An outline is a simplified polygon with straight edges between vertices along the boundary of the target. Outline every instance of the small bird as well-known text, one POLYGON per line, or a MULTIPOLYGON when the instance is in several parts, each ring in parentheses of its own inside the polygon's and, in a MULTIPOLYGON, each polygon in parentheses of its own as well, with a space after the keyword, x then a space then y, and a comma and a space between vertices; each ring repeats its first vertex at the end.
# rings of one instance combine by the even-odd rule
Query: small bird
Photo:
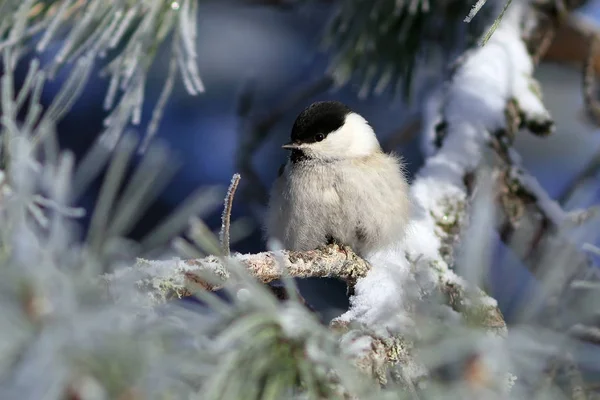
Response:
POLYGON ((288 162, 280 168, 279 175, 271 190, 266 222, 266 237, 279 240, 285 249, 298 251, 311 250, 323 245, 334 243, 352 248, 358 254, 364 256, 397 242, 403 237, 410 213, 409 187, 404 174, 401 160, 397 156, 384 153, 371 126, 363 117, 342 103, 335 101, 315 102, 301 112, 295 121, 291 133, 291 142, 281 147, 291 151, 288 162))

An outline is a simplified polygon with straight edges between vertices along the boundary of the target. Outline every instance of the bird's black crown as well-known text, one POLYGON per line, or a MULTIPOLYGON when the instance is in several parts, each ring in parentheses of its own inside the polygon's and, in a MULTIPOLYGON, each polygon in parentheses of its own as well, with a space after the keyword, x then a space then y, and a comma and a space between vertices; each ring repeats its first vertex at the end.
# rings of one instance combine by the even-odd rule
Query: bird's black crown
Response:
POLYGON ((322 102, 316 102, 312 104, 300 113, 293 126, 291 134, 291 139, 293 143, 312 143, 322 140, 330 133, 340 128, 344 124, 346 116, 353 111, 343 103, 335 101, 324 101, 322 102))

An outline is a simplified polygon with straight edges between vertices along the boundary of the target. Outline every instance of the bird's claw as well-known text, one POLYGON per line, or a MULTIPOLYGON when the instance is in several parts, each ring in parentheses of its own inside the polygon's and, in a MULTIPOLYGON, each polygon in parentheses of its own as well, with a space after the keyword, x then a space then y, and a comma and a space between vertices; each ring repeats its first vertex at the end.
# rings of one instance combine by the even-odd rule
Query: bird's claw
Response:
POLYGON ((351 247, 347 245, 341 244, 343 245, 338 245, 340 249, 340 251, 344 253, 347 259, 349 257, 349 253, 350 255, 353 251, 351 247))
POLYGON ((354 252, 353 251, 350 246, 347 245, 341 242, 337 239, 330 236, 328 236, 327 241, 327 246, 336 246, 338 247, 340 252, 344 253, 346 257, 348 257, 350 253, 354 252))

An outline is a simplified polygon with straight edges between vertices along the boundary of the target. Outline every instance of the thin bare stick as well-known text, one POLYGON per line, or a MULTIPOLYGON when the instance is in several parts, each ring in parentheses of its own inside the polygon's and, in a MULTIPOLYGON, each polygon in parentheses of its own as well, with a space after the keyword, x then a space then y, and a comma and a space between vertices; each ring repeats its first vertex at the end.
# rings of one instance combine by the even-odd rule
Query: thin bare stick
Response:
POLYGON ((231 218, 232 206, 235 193, 239 184, 241 178, 240 174, 236 173, 233 176, 224 201, 224 207, 222 215, 222 223, 220 233, 220 242, 223 252, 225 256, 230 256, 230 230, 231 218))

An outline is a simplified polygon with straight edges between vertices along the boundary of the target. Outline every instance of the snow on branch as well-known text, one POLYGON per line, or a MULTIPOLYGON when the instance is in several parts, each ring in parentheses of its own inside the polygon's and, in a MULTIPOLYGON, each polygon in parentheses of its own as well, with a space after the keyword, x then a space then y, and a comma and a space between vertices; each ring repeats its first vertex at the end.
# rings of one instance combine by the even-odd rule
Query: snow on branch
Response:
MULTIPOLYGON (((533 64, 522 37, 522 22, 524 14, 528 9, 520 2, 515 2, 509 9, 493 35, 485 46, 474 49, 465 54, 452 79, 436 98, 432 98, 425 112, 425 146, 429 156, 413 182, 411 189, 417 211, 412 224, 412 233, 404 245, 409 260, 418 260, 435 266, 432 270, 440 272, 441 287, 457 285, 469 294, 468 285, 452 272, 455 262, 452 249, 460 240, 470 207, 469 179, 482 164, 491 136, 499 131, 506 130, 506 106, 513 99, 517 100, 525 120, 540 130, 552 130, 552 121, 548 112, 533 89, 535 85, 532 76, 533 64)), ((495 304, 481 292, 480 301, 484 304, 495 304)))
MULTIPOLYGON (((485 46, 466 54, 449 85, 428 103, 426 116, 424 138, 424 148, 431 154, 413 184, 415 195, 431 223, 452 231, 444 240, 453 244, 459 237, 459 230, 452 228, 466 217, 465 205, 477 189, 475 174, 485 155, 490 155, 496 196, 496 225, 501 238, 535 275, 542 280, 548 295, 561 296, 574 278, 598 281, 599 277, 588 256, 567 237, 568 218, 558 203, 550 198, 538 182, 521 167, 520 158, 512 146, 515 136, 522 128, 542 137, 553 132, 554 123, 542 100, 539 85, 532 76, 534 63, 528 49, 534 50, 535 35, 523 28, 526 19, 536 21, 541 11, 530 8, 523 2, 516 2, 510 8, 497 30, 485 46)), ((572 289, 570 297, 577 297, 572 289)))
POLYGON ((207 290, 216 290, 222 287, 229 276, 227 268, 228 262, 240 262, 250 274, 263 283, 269 283, 282 278, 284 273, 296 278, 321 277, 338 278, 353 286, 359 278, 365 277, 371 266, 350 250, 333 245, 321 249, 303 252, 289 251, 267 252, 243 255, 237 254, 229 258, 221 258, 210 256, 203 259, 159 261, 153 261, 140 259, 134 268, 125 269, 112 275, 104 276, 111 289, 111 283, 135 280, 158 304, 170 299, 188 296, 200 287, 207 290))

